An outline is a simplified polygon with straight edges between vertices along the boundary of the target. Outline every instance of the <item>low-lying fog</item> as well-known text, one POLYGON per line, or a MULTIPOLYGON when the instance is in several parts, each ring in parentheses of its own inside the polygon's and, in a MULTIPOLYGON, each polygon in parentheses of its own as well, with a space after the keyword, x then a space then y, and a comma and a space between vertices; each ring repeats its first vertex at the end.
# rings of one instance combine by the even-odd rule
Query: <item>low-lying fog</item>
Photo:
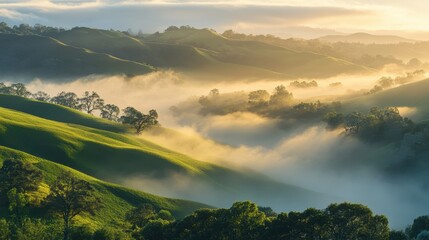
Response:
MULTIPOLYGON (((131 106, 145 112, 151 109, 156 109, 160 116, 159 120, 163 127, 168 128, 144 133, 141 137, 151 140, 162 145, 189 155, 200 160, 254 169, 280 181, 335 195, 345 200, 362 203, 371 207, 374 211, 388 216, 392 227, 401 228, 410 223, 417 216, 428 214, 427 210, 428 194, 413 185, 413 181, 405 181, 391 182, 376 170, 381 161, 395 161, 396 155, 393 147, 382 147, 370 146, 357 140, 341 137, 340 131, 327 131, 323 122, 309 125, 299 124, 292 128, 282 128, 278 120, 246 112, 239 112, 223 115, 200 115, 197 109, 190 109, 188 113, 177 116, 169 109, 179 104, 195 101, 202 95, 207 95, 210 90, 216 88, 222 93, 240 92, 244 95, 251 91, 262 89, 272 92, 275 87, 282 84, 292 93, 296 99, 329 101, 346 99, 364 94, 373 88, 381 76, 386 76, 386 72, 367 76, 341 76, 329 79, 317 80, 318 87, 301 89, 289 87, 290 81, 264 81, 223 83, 200 82, 188 79, 184 76, 172 71, 166 71, 130 78, 118 76, 108 77, 90 77, 63 84, 51 83, 35 80, 27 84, 31 92, 42 90, 53 96, 62 91, 71 91, 80 95, 85 91, 96 91, 106 102, 115 104, 123 108, 131 106)), ((166 194, 162 189, 163 184, 157 184, 155 179, 151 184, 145 184, 145 190, 155 193, 166 194)), ((410 116, 419 109, 402 108, 401 112, 410 116)), ((146 183, 152 181, 145 178, 146 183)))

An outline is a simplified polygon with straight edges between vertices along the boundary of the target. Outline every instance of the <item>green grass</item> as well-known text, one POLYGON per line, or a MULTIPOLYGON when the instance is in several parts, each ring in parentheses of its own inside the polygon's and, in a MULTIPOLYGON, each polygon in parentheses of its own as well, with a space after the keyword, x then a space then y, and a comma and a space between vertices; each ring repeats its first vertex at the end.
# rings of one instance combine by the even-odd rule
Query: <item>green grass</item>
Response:
POLYGON ((143 192, 133 190, 114 184, 104 182, 63 165, 39 158, 29 154, 6 147, 0 146, 0 164, 6 159, 16 159, 30 162, 37 168, 41 170, 44 176, 44 182, 37 192, 31 195, 43 199, 49 192, 49 185, 61 174, 66 171, 70 171, 78 178, 89 182, 94 187, 96 196, 102 199, 102 207, 95 216, 85 215, 77 219, 79 223, 89 224, 93 227, 97 228, 109 225, 116 227, 122 225, 125 217, 126 212, 143 203, 149 203, 160 209, 165 209, 171 211, 175 217, 182 218, 196 209, 210 207, 196 202, 161 197, 143 192))
MULTIPOLYGON (((173 151, 131 134, 105 130, 112 126, 97 118, 76 112, 70 109, 16 97, 2 97, 21 104, 9 104, 9 108, 0 108, 0 145, 69 167, 98 179, 119 184, 127 184, 126 180, 141 179, 150 179, 161 184, 171 181, 173 186, 182 180, 173 178, 177 175, 186 179, 188 186, 184 189, 170 189, 179 193, 165 193, 171 196, 179 196, 213 205, 227 206, 233 202, 242 199, 250 199, 256 201, 262 205, 269 205, 284 210, 325 204, 330 201, 324 195, 295 186, 277 182, 254 171, 234 169, 196 160, 189 156, 173 151), (72 113, 73 123, 63 119, 64 122, 54 121, 65 110, 67 115, 72 113), (40 109, 50 108, 46 117, 40 109), (21 112, 22 108, 28 112, 21 112)), ((147 191, 143 185, 142 190, 147 191)))
POLYGON ((191 46, 204 50, 208 54, 215 59, 221 62, 241 65, 264 69, 266 70, 297 77, 314 77, 319 78, 331 76, 342 73, 363 72, 370 71, 370 69, 339 59, 319 54, 308 52, 300 52, 262 42, 245 40, 234 40, 226 38, 208 29, 181 29, 177 30, 172 30, 159 34, 155 34, 145 39, 150 42, 157 42, 191 46))
POLYGON ((173 68, 194 76, 207 79, 207 76, 223 77, 228 79, 247 78, 286 78, 309 77, 324 77, 344 73, 368 71, 366 68, 341 60, 318 54, 306 52, 300 52, 256 41, 243 41, 227 39, 216 33, 206 29, 184 29, 169 31, 163 33, 150 35, 142 40, 131 37, 122 33, 88 28, 75 28, 69 31, 53 34, 52 37, 69 45, 87 49, 100 53, 106 53, 121 58, 162 68, 173 68))
POLYGON ((0 34, 0 63, 0 69, 3 74, 18 77, 26 76, 35 77, 45 77, 54 79, 58 77, 73 77, 86 76, 92 74, 143 74, 151 72, 156 69, 146 64, 120 58, 104 53, 96 53, 91 50, 68 45, 54 38, 41 36, 29 35, 0 34))
POLYGON ((114 132, 127 132, 129 129, 124 126, 124 125, 110 121, 100 118, 93 117, 92 115, 85 114, 79 111, 59 105, 33 100, 11 95, 0 94, 0 107, 12 109, 32 115, 55 121, 80 125, 82 125, 98 129, 114 132))
POLYGON ((429 79, 428 79, 412 83, 411 83, 373 94, 359 97, 352 99, 348 101, 344 102, 344 109, 354 110, 365 111, 370 108, 375 106, 384 107, 392 106, 401 107, 407 107, 416 108, 417 112, 412 118, 418 120, 422 120, 429 119, 429 108, 427 104, 429 101, 429 96, 428 92, 429 86, 429 79))

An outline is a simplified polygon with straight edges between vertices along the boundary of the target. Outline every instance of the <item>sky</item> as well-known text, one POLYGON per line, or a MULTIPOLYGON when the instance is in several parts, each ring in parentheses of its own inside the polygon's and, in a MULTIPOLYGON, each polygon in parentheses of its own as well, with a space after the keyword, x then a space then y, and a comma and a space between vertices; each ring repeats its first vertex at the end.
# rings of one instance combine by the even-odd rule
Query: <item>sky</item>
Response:
POLYGON ((232 29, 238 32, 261 34, 272 34, 284 37, 297 37, 312 38, 330 34, 358 32, 365 32, 389 34, 399 34, 403 36, 417 38, 429 38, 429 28, 428 19, 426 15, 429 10, 429 5, 426 0, 303 0, 197 0, 15 0, 0 0, 0 20, 12 25, 23 23, 33 24, 38 23, 51 26, 70 28, 77 26, 83 26, 107 29, 125 30, 130 29, 147 33, 162 31, 169 26, 174 25, 178 26, 187 25, 199 28, 211 28, 221 32, 228 29, 232 29))

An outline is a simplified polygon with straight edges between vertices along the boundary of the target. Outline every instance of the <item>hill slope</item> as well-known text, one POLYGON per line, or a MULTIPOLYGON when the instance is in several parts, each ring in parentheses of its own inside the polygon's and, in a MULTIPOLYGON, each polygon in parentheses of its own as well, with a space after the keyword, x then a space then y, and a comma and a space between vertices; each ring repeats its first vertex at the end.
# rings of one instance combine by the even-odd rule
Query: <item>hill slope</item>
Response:
POLYGON ((202 73, 206 78, 210 75, 233 78, 238 77, 267 77, 271 78, 286 77, 286 75, 260 68, 222 62, 213 58, 200 49, 190 45, 168 43, 156 41, 148 42, 135 38, 129 36, 119 32, 95 29, 87 28, 75 28, 68 31, 52 34, 52 37, 70 45, 83 48, 90 49, 96 52, 109 54, 120 58, 142 63, 147 63, 153 66, 167 69, 171 68, 189 73, 191 72, 197 75, 202 73))
POLYGON ((429 101, 429 94, 427 94, 429 87, 429 79, 424 80, 408 84, 373 94, 356 98, 348 101, 344 103, 344 109, 367 109, 374 106, 378 106, 382 107, 387 106, 406 107, 416 111, 416 112, 412 119, 419 120, 429 119, 429 108, 427 104, 429 101))
MULTIPOLYGON (((295 209, 326 204, 329 200, 323 195, 294 186, 276 182, 258 173, 239 171, 199 161, 131 135, 122 134, 84 126, 53 121, 5 108, 0 108, 0 145, 21 151, 47 160, 65 165, 89 175, 103 180, 134 187, 145 191, 168 194, 172 196, 206 202, 212 205, 225 206, 236 200, 245 199, 250 199, 263 204, 285 209, 295 209)), ((35 101, 27 100, 29 104, 35 101)), ((85 120, 80 123, 85 125, 85 120)))
POLYGON ((93 74, 144 74, 155 70, 154 68, 145 64, 122 59, 106 54, 92 52, 91 50, 69 46, 53 38, 33 35, 0 34, 0 71, 3 75, 17 78, 22 77, 41 77, 54 79, 60 77, 78 77, 93 74))
POLYGON ((226 38, 208 29, 181 28, 179 29, 169 29, 162 33, 154 34, 145 38, 145 42, 157 42, 192 46, 198 48, 206 54, 211 57, 222 62, 237 64, 265 69, 295 77, 324 77, 331 76, 343 73, 362 72, 370 70, 365 68, 343 60, 318 54, 307 52, 299 52, 257 41, 241 40, 234 40, 226 38))
POLYGON ((103 208, 99 210, 95 216, 83 216, 78 218, 78 222, 93 225, 98 228, 112 224, 113 227, 118 226, 114 224, 123 224, 126 212, 143 203, 149 203, 160 209, 165 209, 171 211, 177 218, 181 218, 189 214, 194 210, 209 207, 206 205, 194 202, 175 199, 165 198, 146 193, 133 190, 114 184, 104 182, 62 165, 51 162, 20 151, 2 146, 0 146, 0 165, 6 159, 14 159, 29 162, 42 171, 44 178, 44 182, 35 195, 38 198, 43 199, 49 192, 49 185, 62 173, 66 171, 71 171, 73 175, 80 179, 87 181, 95 188, 95 195, 102 199, 103 208))
POLYGON ((418 41, 410 39, 409 39, 397 36, 387 35, 374 35, 366 33, 353 33, 355 34, 345 35, 330 35, 319 38, 318 39, 318 40, 326 42, 344 42, 353 43, 374 44, 386 44, 409 43, 414 43, 418 41))

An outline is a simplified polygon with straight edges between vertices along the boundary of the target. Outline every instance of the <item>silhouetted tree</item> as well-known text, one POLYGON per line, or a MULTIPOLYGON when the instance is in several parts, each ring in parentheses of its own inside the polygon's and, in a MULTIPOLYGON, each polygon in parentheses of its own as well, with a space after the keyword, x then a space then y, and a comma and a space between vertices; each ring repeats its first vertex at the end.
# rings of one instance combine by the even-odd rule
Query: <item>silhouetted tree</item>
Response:
POLYGON ((390 230, 389 236, 389 240, 408 240, 408 238, 406 234, 402 231, 398 231, 392 230, 391 232, 390 230))
POLYGON ((273 93, 270 98, 270 105, 273 105, 278 107, 282 107, 290 104, 293 98, 293 94, 286 90, 286 88, 282 85, 280 85, 276 87, 273 93))
POLYGON ((91 113, 95 110, 99 110, 103 109, 104 104, 104 100, 100 98, 100 96, 95 92, 89 93, 91 92, 86 91, 85 92, 82 98, 78 98, 79 106, 79 108, 89 114, 93 114, 91 113))
POLYGON ((248 98, 248 103, 252 106, 258 106, 267 104, 270 97, 269 93, 265 90, 257 90, 249 93, 248 98))
POLYGON ((39 91, 37 92, 33 94, 32 93, 32 98, 39 101, 48 102, 50 101, 50 96, 46 93, 42 91, 39 91))
POLYGON ((418 217, 415 219, 414 220, 409 233, 411 238, 417 238, 417 235, 424 230, 428 230, 429 228, 429 215, 425 215, 427 216, 422 216, 418 217))
POLYGON ((100 112, 101 117, 112 121, 118 121, 119 117, 120 111, 119 107, 113 104, 105 104, 101 110, 101 114, 100 112))
POLYGON ((429 232, 428 230, 424 230, 418 234, 416 240, 429 240, 429 232))
POLYGON ((72 92, 65 92, 63 91, 56 96, 52 98, 51 97, 51 102, 57 104, 72 108, 77 109, 79 108, 79 104, 78 99, 76 94, 72 92))
POLYGON ((152 127, 158 125, 158 120, 157 122, 158 115, 156 111, 157 110, 150 110, 148 115, 144 114, 132 107, 128 107, 123 110, 124 115, 120 117, 120 119, 122 123, 131 125, 135 128, 137 133, 140 133, 141 131, 152 127))

